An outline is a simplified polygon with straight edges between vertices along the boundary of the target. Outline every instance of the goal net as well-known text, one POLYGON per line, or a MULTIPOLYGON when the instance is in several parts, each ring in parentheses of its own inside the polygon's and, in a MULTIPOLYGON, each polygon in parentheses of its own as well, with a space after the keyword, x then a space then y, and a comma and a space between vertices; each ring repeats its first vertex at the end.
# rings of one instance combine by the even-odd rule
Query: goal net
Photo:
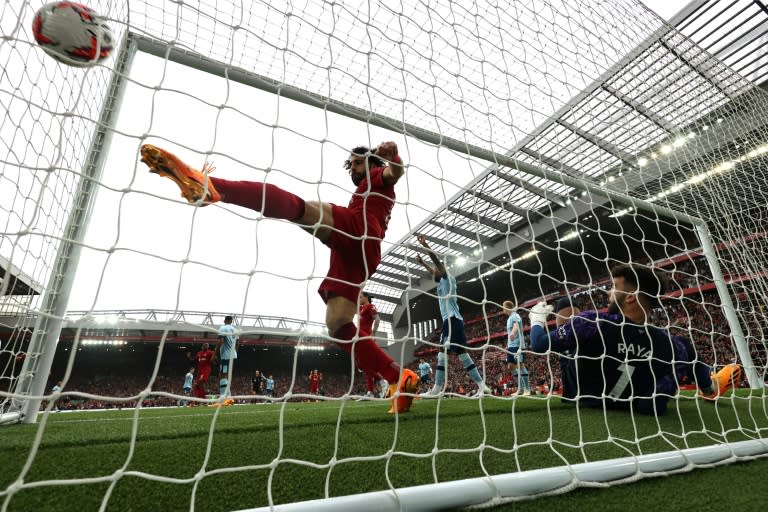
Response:
MULTIPOLYGON (((48 371, 77 263, 77 258, 87 226, 89 203, 99 171, 95 156, 110 137, 98 125, 109 121, 115 98, 111 96, 110 84, 119 66, 112 69, 102 66, 86 71, 58 65, 37 47, 31 33, 32 19, 37 6, 25 3, 5 3, 0 10, 0 25, 4 39, 0 47, 0 90, 2 109, 0 153, 0 221, 3 227, 0 239, 0 314, 4 334, 0 340, 0 380, 2 419, 11 421, 19 419, 25 406, 22 396, 43 394, 44 388, 32 389, 34 376, 48 371)), ((115 6, 114 17, 126 17, 125 6, 115 6)), ((125 32, 125 25, 116 27, 118 38, 125 32)))
POLYGON ((0 126, 0 270, 0 395, 3 423, 25 422, 0 440, 14 455, 0 474, 0 498, 9 510, 47 504, 122 509, 132 507, 220 510, 303 507, 389 510, 489 505, 587 486, 621 483, 766 455, 766 240, 768 124, 765 93, 637 2, 520 1, 501 6, 484 2, 223 2, 90 2, 106 18, 120 44, 107 62, 84 70, 58 64, 35 45, 30 26, 36 4, 0 6, 0 100, 3 116, 0 126), (166 148, 197 169, 213 161, 217 178, 272 183, 305 199, 346 205, 352 188, 343 164, 352 147, 395 140, 406 166, 382 250, 382 262, 365 283, 380 316, 376 340, 402 367, 417 371, 421 359, 436 372, 441 348, 437 285, 416 259, 428 256, 415 239, 421 233, 456 280, 469 355, 492 394, 473 396, 478 387, 458 358, 447 357, 445 387, 435 399, 415 399, 410 412, 391 415, 376 386, 369 397, 364 377, 322 326, 326 306, 316 292, 328 269, 328 247, 298 227, 231 204, 187 205, 172 182, 156 177, 139 160, 143 143, 166 148), (561 353, 524 351, 528 387, 520 367, 508 364, 505 300, 514 301, 528 336, 531 307, 564 298, 584 311, 605 312, 610 298, 612 267, 638 262, 654 268, 669 281, 648 321, 692 342, 697 359, 717 370, 738 362, 744 370, 733 391, 713 403, 700 398, 694 380, 677 382, 665 416, 562 402, 561 353), (203 342, 215 347, 225 315, 234 315, 240 355, 227 374, 234 407, 222 407, 216 372, 202 396, 187 396, 182 382, 203 342))

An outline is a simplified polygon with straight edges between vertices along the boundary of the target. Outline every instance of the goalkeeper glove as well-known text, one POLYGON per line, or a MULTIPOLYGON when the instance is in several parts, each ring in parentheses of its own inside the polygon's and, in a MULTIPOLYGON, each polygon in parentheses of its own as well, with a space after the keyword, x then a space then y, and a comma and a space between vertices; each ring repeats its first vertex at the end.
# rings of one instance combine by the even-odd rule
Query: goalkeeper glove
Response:
POLYGON ((529 317, 531 326, 538 325, 546 328, 546 324, 548 315, 553 311, 553 307, 543 301, 536 304, 530 311, 529 317))

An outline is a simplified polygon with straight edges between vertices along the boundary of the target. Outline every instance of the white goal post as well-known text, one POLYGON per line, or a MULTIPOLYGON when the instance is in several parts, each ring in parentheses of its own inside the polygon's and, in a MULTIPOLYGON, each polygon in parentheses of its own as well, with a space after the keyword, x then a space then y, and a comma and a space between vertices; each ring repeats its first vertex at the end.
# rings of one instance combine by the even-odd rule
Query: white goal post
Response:
MULTIPOLYGON (((199 276, 215 275, 242 315, 255 303, 254 289, 271 279, 300 289, 298 310, 309 315, 324 268, 316 263, 299 273, 267 263, 272 221, 222 205, 176 211, 167 188, 150 189, 136 156, 141 143, 165 143, 182 157, 218 161, 218 172, 303 187, 311 199, 342 201, 347 191, 328 162, 347 156, 352 135, 373 146, 381 136, 396 138, 407 166, 395 207, 397 241, 385 240, 381 266, 367 284, 391 336, 380 341, 401 365, 414 368, 413 350, 429 359, 436 353, 435 285, 415 262, 415 234, 426 234, 457 278, 472 356, 486 381, 492 379, 498 395, 479 399, 516 407, 523 399, 508 380, 501 303, 512 298, 526 314, 537 300, 576 296, 590 309, 604 310, 611 266, 640 260, 665 272, 674 283, 653 321, 692 339, 700 358, 717 369, 737 360, 745 370, 744 390, 712 406, 736 409, 766 402, 768 263, 768 95, 632 0, 607 7, 591 1, 551 1, 545 14, 531 2, 510 2, 506 10, 489 3, 446 2, 444 7, 409 1, 395 8, 384 2, 311 2, 299 7, 290 2, 225 2, 213 4, 182 2, 93 2, 110 20, 121 43, 109 65, 75 71, 46 60, 20 27, 30 13, 3 6, 0 66, 18 70, 28 60, 41 76, 0 74, 0 102, 6 113, 0 124, 0 152, 0 263, 45 285, 24 299, 14 298, 9 278, 0 281, 0 423, 41 423, 25 473, 44 437, 59 391, 51 392, 51 374, 62 328, 77 291, 93 294, 80 302, 94 310, 127 280, 111 282, 114 262, 127 254, 174 275, 170 289, 140 300, 167 300, 179 312, 188 296, 202 295, 199 276), (122 234, 147 221, 134 214, 147 204, 170 217, 185 235, 177 252, 122 234), (246 263, 222 261, 199 246, 219 233, 222 220, 239 226, 233 247, 254 260, 246 263), (178 125, 194 124, 183 106, 205 119, 191 140, 157 119, 178 114, 178 125), (208 80, 222 95, 197 97, 191 82, 208 80), (240 87, 273 97, 274 106, 242 99, 240 87), (290 169, 301 152, 320 170, 290 169), (146 101, 124 102, 129 88, 146 101), (231 145, 232 131, 253 136, 231 145), (111 156, 111 139, 119 138, 121 147, 111 156)), ((544 443, 563 465, 451 480, 416 486, 394 486, 386 473, 386 490, 340 497, 325 488, 325 499, 287 504, 263 503, 247 510, 361 510, 419 510, 492 505, 596 484, 623 483, 768 455, 765 408, 751 410, 753 423, 733 429, 751 440, 729 441, 730 426, 712 436, 712 445, 592 461, 583 440, 558 439, 550 405, 542 409, 552 433, 544 443), (564 445, 583 454, 570 460, 557 450, 564 445)), ((440 406, 466 394, 452 387, 433 412, 434 444, 421 453, 390 451, 375 457, 424 459, 465 449, 442 446, 440 406)), ((545 399, 553 405, 558 376, 549 353, 530 364, 545 399)), ((86 336, 79 331, 65 367, 56 369, 65 384, 75 372, 78 344, 86 336)), ((359 400, 354 371, 344 391, 331 401, 359 400)), ((673 416, 689 406, 704 409, 695 395, 681 394, 673 416)), ((331 467, 354 458, 327 461, 289 460, 303 467, 331 467)), ((515 453, 521 447, 483 446, 467 452, 515 453)), ((174 483, 190 482, 137 471, 129 476, 174 483)), ((613 438, 625 453, 644 440, 613 438)), ((17 481, 2 492, 6 500, 26 484, 17 481)), ((124 476, 123 469, 104 478, 113 486, 124 476)), ((131 421, 136 431, 141 420, 139 404, 131 421)), ((404 417, 394 416, 398 431, 408 427, 404 417)), ((263 466, 272 476, 282 459, 263 466)), ((335 442, 344 428, 340 411, 335 442)), ((212 423, 206 457, 216 433, 212 423)), ((150 382, 159 376, 159 355, 150 382)))

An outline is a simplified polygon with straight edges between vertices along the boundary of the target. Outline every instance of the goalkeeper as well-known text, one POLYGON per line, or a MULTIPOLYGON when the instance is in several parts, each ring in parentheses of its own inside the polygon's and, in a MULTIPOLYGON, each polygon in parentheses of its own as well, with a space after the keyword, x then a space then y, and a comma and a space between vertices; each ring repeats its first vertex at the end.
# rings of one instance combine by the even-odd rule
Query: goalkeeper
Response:
POLYGON ((546 328, 548 315, 554 308, 541 301, 530 311, 531 333, 531 347, 534 352, 543 353, 550 350, 561 355, 563 399, 578 401, 582 406, 633 409, 637 413, 662 415, 666 412, 669 399, 676 396, 680 382, 695 382, 703 398, 713 400, 740 381, 742 367, 737 364, 727 365, 714 377, 709 367, 698 359, 690 341, 648 324, 648 317, 653 308, 660 306, 659 300, 664 288, 661 278, 651 268, 636 263, 615 267, 611 273, 613 284, 607 313, 593 311, 581 312, 567 298, 558 300, 554 311, 558 316, 558 327, 549 333, 546 328))

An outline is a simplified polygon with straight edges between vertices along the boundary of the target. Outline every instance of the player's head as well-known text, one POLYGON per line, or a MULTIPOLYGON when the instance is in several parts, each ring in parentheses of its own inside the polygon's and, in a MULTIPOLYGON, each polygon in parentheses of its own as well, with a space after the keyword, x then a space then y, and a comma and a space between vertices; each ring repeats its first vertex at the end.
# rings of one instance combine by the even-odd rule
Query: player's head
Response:
POLYGON ((566 295, 555 301, 553 311, 556 316, 556 324, 558 327, 564 323, 570 320, 571 317, 579 313, 580 309, 575 304, 570 295, 566 295))
POLYGON ((505 300, 502 305, 504 313, 508 315, 515 311, 516 309, 516 305, 513 301, 509 300, 505 300))
POLYGON ((364 305, 372 303, 373 297, 373 295, 367 292, 363 291, 361 291, 360 296, 360 304, 364 305))
POLYGON ((208 343, 204 343, 202 346, 202 350, 207 350, 209 349, 209 345, 208 343))
POLYGON ((349 173, 355 186, 359 185, 366 176, 366 171, 374 167, 382 167, 385 163, 371 152, 370 148, 363 146, 359 146, 352 149, 349 157, 344 163, 344 167, 349 173))
POLYGON ((629 317, 639 313, 644 316, 652 309, 659 305, 661 295, 664 291, 665 287, 663 279, 651 268, 641 264, 623 264, 612 269, 611 273, 613 284, 608 308, 608 312, 616 314, 620 312, 629 317))
POLYGON ((229 315, 227 315, 226 317, 225 315, 224 322, 226 324, 231 324, 233 321, 233 316, 229 315))
POLYGON ((194 373, 195 369, 194 367, 190 367, 189 369, 189 373, 194 373))

